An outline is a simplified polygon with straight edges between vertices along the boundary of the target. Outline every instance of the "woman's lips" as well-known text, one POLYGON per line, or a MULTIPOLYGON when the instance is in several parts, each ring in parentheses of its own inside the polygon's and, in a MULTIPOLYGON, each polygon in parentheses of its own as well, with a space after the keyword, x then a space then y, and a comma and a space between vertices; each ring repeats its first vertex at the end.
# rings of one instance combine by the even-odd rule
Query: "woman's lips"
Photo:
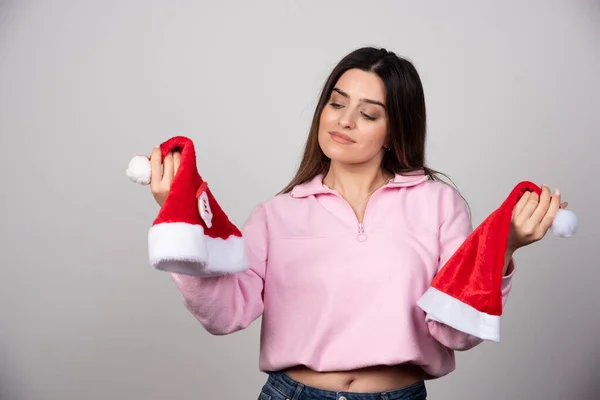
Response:
POLYGON ((340 132, 337 132, 333 131, 335 132, 330 132, 330 134, 333 140, 339 143, 344 144, 349 144, 356 143, 349 136, 340 132))

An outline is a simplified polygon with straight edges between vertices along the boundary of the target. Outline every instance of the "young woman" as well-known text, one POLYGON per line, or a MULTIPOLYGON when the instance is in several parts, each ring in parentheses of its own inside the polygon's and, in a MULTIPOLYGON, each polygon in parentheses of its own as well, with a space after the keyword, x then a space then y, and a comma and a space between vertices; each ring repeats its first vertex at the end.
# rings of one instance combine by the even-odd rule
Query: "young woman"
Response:
MULTIPOLYGON (((262 315, 260 370, 270 374, 258 398, 270 400, 307 400, 426 399, 425 380, 444 376, 454 369, 454 351, 471 349, 482 341, 435 321, 426 320, 416 304, 436 273, 473 230, 468 209, 458 192, 438 178, 436 172, 425 166, 426 108, 420 77, 411 63, 389 51, 369 47, 358 49, 341 60, 327 80, 318 102, 300 168, 290 184, 271 200, 255 206, 243 228, 251 269, 242 273, 215 277, 199 277, 171 274, 190 311, 211 334, 224 335, 243 329, 262 315)), ((549 228, 560 204, 560 195, 544 187, 540 196, 528 193, 515 205, 501 294, 506 300, 514 272, 513 253, 519 248, 541 239, 549 228)), ((157 202, 162 205, 179 162, 179 153, 170 153, 162 160, 158 148, 150 156, 154 177, 163 174, 162 181, 153 177, 151 190, 157 202)))

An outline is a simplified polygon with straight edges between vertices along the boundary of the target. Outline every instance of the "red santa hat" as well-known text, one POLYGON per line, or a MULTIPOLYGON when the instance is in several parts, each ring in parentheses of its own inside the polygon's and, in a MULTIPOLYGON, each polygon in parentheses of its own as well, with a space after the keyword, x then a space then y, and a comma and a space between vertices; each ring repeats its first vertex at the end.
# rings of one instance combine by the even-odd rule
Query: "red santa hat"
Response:
MULTIPOLYGON (((207 184, 198 173, 194 146, 191 140, 182 136, 176 136, 161 144, 160 147, 163 159, 169 152, 177 150, 181 153, 181 160, 166 199, 151 227, 148 235, 149 257, 151 265, 160 270, 196 276, 213 276, 244 271, 249 267, 243 238, 239 229, 231 222, 214 197, 207 184)), ((147 186, 151 180, 150 157, 137 155, 129 163, 126 174, 132 181, 147 186)))
MULTIPOLYGON (((434 320, 445 324, 458 330, 486 340, 499 342, 500 318, 503 308, 501 289, 507 244, 511 224, 513 208, 526 191, 541 194, 541 188, 530 182, 525 181, 518 184, 499 208, 486 218, 467 238, 440 270, 427 290, 417 303, 420 308, 427 313, 427 320, 434 320)), ((559 209, 551 228, 554 234, 561 237, 569 237, 576 233, 578 222, 575 213, 565 209, 559 209)))

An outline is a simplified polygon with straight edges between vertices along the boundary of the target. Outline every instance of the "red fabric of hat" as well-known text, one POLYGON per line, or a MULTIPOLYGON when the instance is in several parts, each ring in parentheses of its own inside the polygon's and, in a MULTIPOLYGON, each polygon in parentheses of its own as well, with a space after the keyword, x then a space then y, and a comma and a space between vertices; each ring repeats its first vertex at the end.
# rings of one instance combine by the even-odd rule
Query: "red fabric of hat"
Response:
MULTIPOLYGON (((503 308, 501 290, 506 249, 511 225, 513 208, 527 190, 541 195, 541 188, 531 182, 525 181, 518 184, 503 203, 474 230, 440 270, 427 290, 417 303, 420 308, 426 312, 428 319, 438 321, 464 332, 486 340, 499 341, 499 326, 503 308)), ((558 236, 569 237, 577 231, 577 219, 574 213, 565 209, 559 209, 551 230, 558 236)))

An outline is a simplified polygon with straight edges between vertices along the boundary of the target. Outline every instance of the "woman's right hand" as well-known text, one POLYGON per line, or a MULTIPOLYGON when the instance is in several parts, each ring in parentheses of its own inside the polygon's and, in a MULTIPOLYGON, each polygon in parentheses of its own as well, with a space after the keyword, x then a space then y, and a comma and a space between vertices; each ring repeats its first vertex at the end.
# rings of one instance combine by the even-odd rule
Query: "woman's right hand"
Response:
POLYGON ((155 147, 152 152, 150 159, 151 169, 151 181, 150 188, 156 202, 162 207, 167 197, 174 177, 180 164, 180 152, 169 152, 162 161, 161 147, 155 147))

